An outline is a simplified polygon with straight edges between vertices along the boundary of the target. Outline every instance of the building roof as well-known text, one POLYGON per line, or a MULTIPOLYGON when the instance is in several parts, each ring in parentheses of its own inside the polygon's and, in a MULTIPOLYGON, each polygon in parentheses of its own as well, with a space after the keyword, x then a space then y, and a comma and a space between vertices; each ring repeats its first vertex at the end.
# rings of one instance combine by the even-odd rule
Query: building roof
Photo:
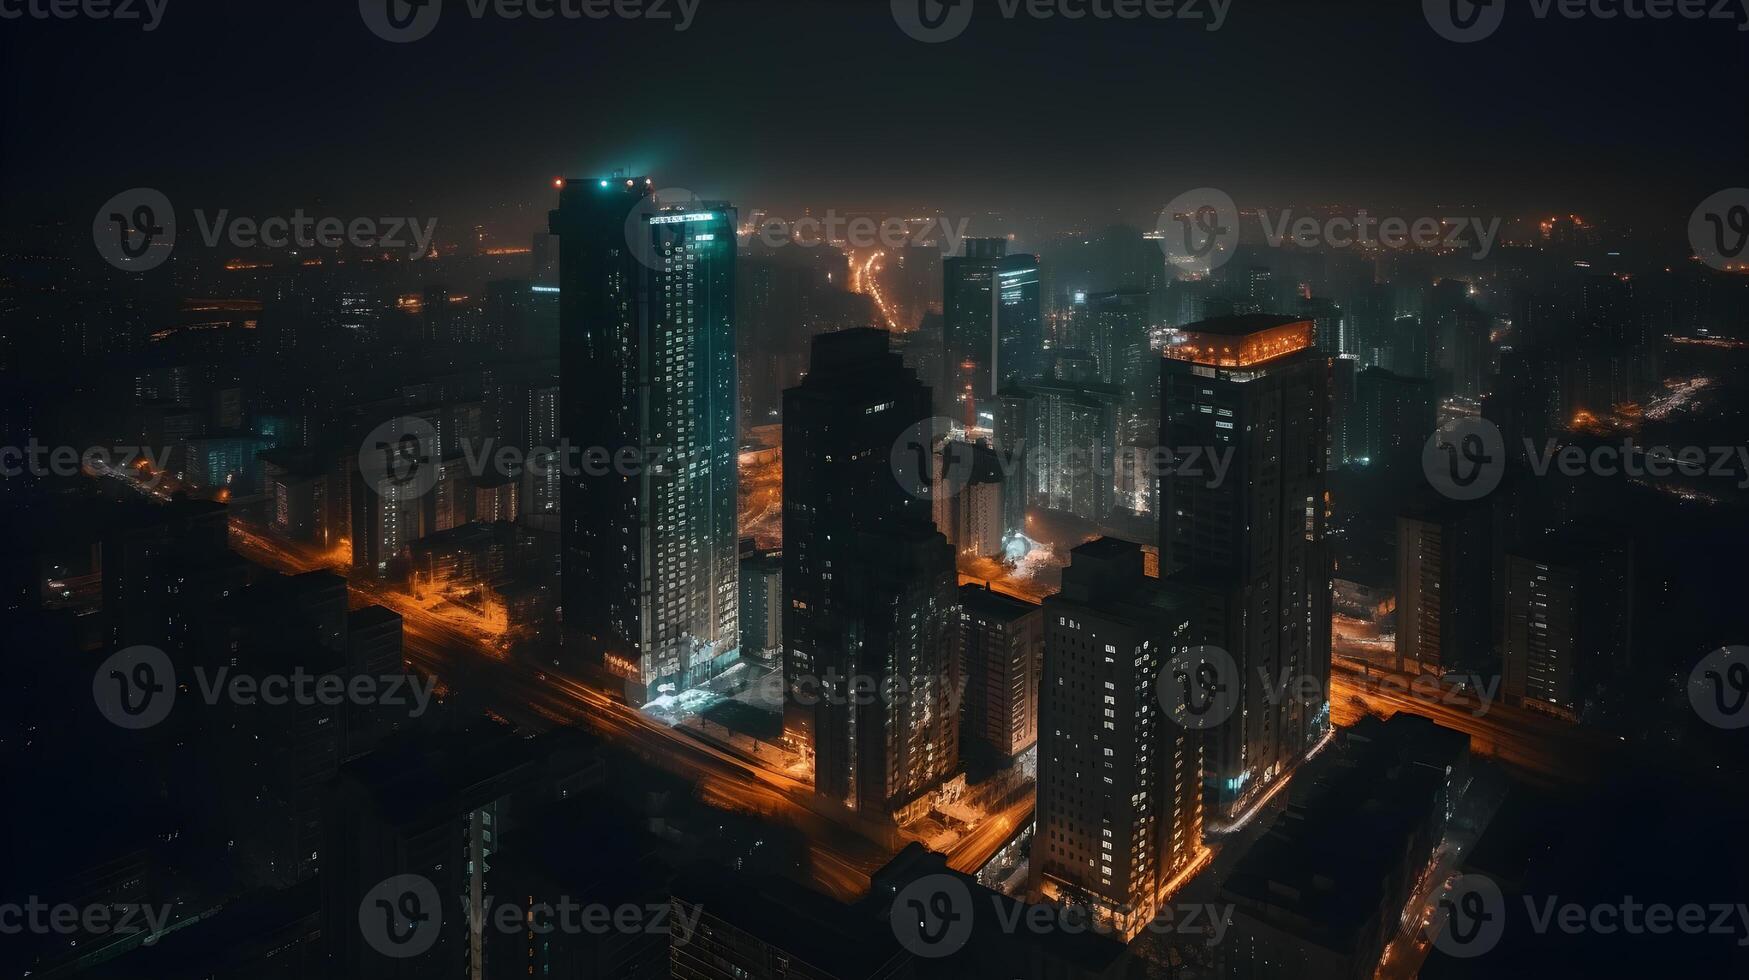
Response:
POLYGON ((960 587, 960 598, 962 607, 969 611, 1008 620, 1018 619, 1039 609, 1040 605, 1006 593, 994 591, 986 584, 965 584, 960 587))
POLYGON ((673 884, 674 898, 701 907, 704 915, 728 925, 831 976, 851 980, 882 975, 886 967, 899 957, 908 957, 899 946, 891 928, 852 907, 783 879, 730 874, 701 866, 681 874, 673 884))

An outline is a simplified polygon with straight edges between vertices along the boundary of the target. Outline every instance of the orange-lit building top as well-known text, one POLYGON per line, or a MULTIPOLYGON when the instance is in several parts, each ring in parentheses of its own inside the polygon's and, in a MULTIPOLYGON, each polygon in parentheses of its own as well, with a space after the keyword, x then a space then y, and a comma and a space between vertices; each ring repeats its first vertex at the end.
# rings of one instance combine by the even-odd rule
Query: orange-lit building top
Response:
POLYGON ((1215 367, 1230 368, 1251 367, 1312 347, 1314 342, 1314 325, 1312 320, 1265 316, 1244 316, 1216 319, 1194 324, 1181 330, 1182 342, 1164 348, 1166 358, 1215 367))

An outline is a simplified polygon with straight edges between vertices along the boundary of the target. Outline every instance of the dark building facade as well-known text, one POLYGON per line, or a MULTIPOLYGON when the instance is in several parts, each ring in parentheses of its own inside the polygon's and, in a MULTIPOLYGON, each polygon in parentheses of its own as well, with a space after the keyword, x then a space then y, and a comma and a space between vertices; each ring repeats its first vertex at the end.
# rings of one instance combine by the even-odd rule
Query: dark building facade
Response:
MULTIPOLYGON (((902 521, 929 522, 930 501, 907 492, 893 471, 894 448, 911 428, 931 417, 930 391, 890 348, 888 332, 859 327, 814 337, 810 369, 802 384, 785 392, 783 499, 783 628, 787 726, 801 734, 812 730, 812 712, 799 702, 797 684, 821 676, 817 662, 822 644, 832 640, 819 621, 834 612, 840 593, 834 574, 858 529, 902 521)), ((929 466, 930 445, 914 446, 919 466, 929 466)))
POLYGON ((963 244, 963 254, 943 259, 944 294, 944 371, 942 401, 954 418, 974 419, 976 404, 994 395, 999 367, 998 329, 1000 302, 997 277, 1006 256, 1007 240, 967 238, 963 244))
POLYGON ((1237 664, 1240 701, 1232 719, 1210 731, 1206 778, 1212 819, 1232 818, 1254 794, 1282 776, 1328 732, 1332 557, 1326 539, 1326 467, 1330 413, 1329 360, 1313 348, 1312 322, 1291 317, 1252 315, 1209 320, 1185 328, 1185 343, 1168 349, 1163 367, 1161 444, 1181 454, 1190 449, 1230 455, 1231 463, 1222 480, 1183 469, 1162 474, 1159 497, 1161 570, 1199 598, 1198 638, 1226 650, 1237 664), (1270 697, 1264 679, 1303 678, 1325 695, 1317 698, 1270 697))
POLYGON ((962 717, 962 745, 995 759, 1007 760, 1031 748, 1037 741, 1039 679, 1043 666, 1043 615, 1040 605, 969 583, 960 587, 960 664, 966 687, 962 717))

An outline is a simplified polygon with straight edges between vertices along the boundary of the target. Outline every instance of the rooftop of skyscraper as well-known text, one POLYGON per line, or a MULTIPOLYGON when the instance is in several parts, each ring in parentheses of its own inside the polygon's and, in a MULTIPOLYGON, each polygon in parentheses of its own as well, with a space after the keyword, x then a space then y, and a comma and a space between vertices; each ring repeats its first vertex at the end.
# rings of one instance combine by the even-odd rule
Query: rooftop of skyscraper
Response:
POLYGON ((1164 355, 1170 359, 1217 367, 1250 367, 1310 348, 1314 342, 1314 322, 1302 317, 1266 314, 1249 314, 1204 320, 1181 329, 1182 341, 1165 349, 1164 355))

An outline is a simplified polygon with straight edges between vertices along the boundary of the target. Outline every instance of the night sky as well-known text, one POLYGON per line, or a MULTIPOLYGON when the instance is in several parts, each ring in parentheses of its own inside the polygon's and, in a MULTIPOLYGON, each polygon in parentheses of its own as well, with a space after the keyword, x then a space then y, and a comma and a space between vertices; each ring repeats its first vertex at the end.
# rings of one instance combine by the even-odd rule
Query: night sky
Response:
POLYGON ((352 0, 171 0, 157 30, 100 21, 0 20, 0 70, 8 76, 0 124, 0 201, 9 216, 85 221, 99 203, 128 186, 160 187, 181 207, 288 213, 295 207, 346 213, 440 214, 446 219, 533 226, 552 199, 550 178, 626 169, 746 206, 990 210, 1073 219, 1158 206, 1189 187, 1217 185, 1246 205, 1329 202, 1578 210, 1669 219, 1680 230, 1694 204, 1718 189, 1749 184, 1749 35, 1730 22, 1535 21, 1517 1, 1496 36, 1457 46, 1433 33, 1417 0, 1233 1, 1222 30, 1208 33, 1205 21, 1002 20, 996 0, 979 0, 969 29, 949 43, 923 45, 900 32, 886 0, 790 3, 701 0, 690 30, 645 21, 472 19, 463 0, 451 0, 429 38, 392 45, 369 32, 352 0))

